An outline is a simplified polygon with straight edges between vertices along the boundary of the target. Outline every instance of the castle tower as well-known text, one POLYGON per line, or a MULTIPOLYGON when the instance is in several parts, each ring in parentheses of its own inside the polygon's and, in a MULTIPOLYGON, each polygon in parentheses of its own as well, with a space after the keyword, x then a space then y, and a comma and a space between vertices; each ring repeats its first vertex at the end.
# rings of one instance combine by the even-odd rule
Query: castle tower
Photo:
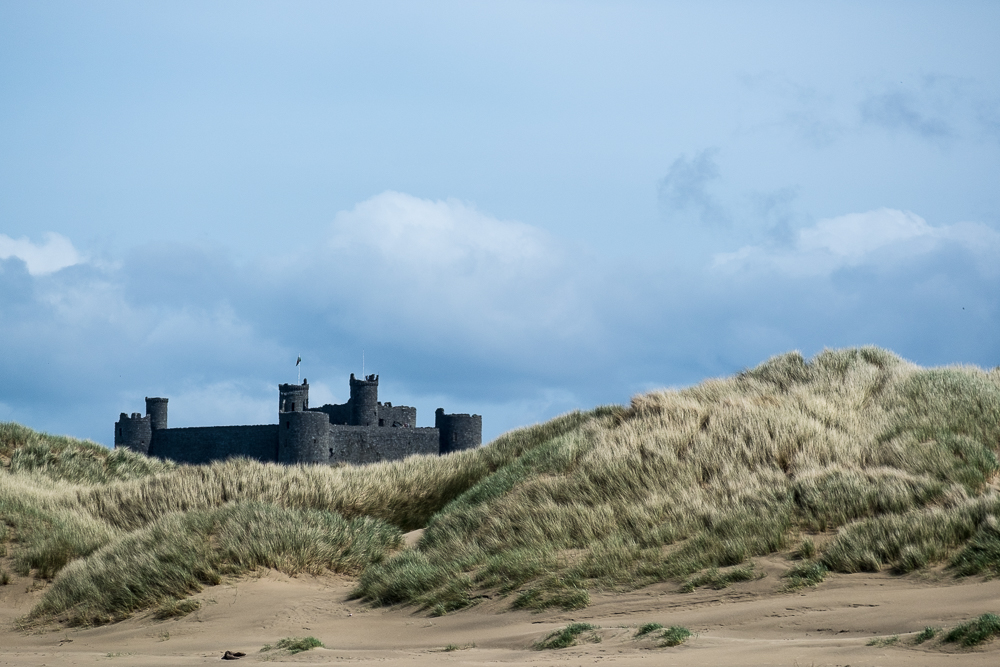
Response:
POLYGON ((279 413, 292 412, 300 412, 308 410, 308 393, 309 387, 307 379, 303 379, 302 385, 290 384, 279 384, 279 413))
POLYGON ((146 407, 146 416, 150 418, 150 425, 152 430, 168 429, 168 399, 156 397, 145 397, 146 407))
POLYGON ((443 408, 438 408, 435 413, 435 427, 439 430, 440 454, 470 449, 480 446, 482 441, 482 419, 481 415, 459 414, 445 414, 443 408))
POLYGON ((350 396, 351 410, 350 425, 365 426, 378 425, 378 375, 368 375, 362 380, 357 380, 352 372, 350 379, 350 396))
POLYGON ((319 411, 301 411, 297 405, 296 410, 279 413, 278 436, 278 462, 284 464, 309 463, 329 463, 332 452, 330 448, 330 422, 327 414, 319 411))
POLYGON ((134 413, 130 416, 121 412, 119 421, 115 425, 115 448, 123 447, 144 455, 148 454, 150 443, 152 438, 151 421, 150 417, 143 417, 138 413, 134 413))

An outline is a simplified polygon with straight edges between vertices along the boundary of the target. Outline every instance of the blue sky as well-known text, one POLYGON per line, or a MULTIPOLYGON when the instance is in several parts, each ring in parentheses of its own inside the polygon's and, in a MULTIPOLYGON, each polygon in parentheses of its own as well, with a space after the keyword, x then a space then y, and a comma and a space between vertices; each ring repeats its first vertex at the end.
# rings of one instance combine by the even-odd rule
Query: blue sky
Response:
POLYGON ((483 414, 485 438, 577 408, 627 401, 635 393, 730 374, 784 351, 877 344, 920 364, 1000 365, 1000 7, 997 3, 427 2, 0 2, 0 419, 110 444, 117 413, 143 410, 143 396, 169 396, 171 426, 274 422, 279 382, 295 381, 298 354, 312 385, 312 404, 346 401, 349 372, 380 372, 382 399, 417 406, 420 426, 432 424, 434 408, 483 414))

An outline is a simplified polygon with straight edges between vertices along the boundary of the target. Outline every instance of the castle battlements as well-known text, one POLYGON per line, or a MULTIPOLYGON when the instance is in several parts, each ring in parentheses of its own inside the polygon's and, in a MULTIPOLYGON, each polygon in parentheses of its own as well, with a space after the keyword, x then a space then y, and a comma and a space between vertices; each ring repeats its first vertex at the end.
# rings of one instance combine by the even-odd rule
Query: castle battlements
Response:
POLYGON ((401 459, 414 454, 437 455, 478 447, 482 441, 482 419, 480 415, 446 414, 441 407, 435 412, 435 427, 416 427, 416 408, 378 401, 378 375, 368 375, 359 380, 350 374, 350 399, 346 403, 309 408, 309 382, 278 385, 278 424, 181 428, 170 429, 167 425, 168 398, 146 397, 146 415, 122 413, 115 427, 115 448, 123 447, 151 456, 192 464, 202 464, 239 456, 272 462, 326 464, 352 463, 359 464, 401 459))

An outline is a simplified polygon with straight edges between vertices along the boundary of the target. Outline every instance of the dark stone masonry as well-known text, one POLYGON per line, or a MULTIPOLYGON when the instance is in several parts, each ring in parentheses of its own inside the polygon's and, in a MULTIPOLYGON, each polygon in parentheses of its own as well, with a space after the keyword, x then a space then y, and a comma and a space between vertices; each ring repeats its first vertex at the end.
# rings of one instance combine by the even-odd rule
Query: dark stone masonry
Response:
POLYGON ((435 428, 416 428, 416 408, 378 402, 378 375, 369 375, 360 380, 350 376, 350 399, 344 404, 310 408, 308 404, 308 383, 279 385, 278 423, 267 425, 167 428, 167 398, 146 398, 146 415, 122 413, 115 427, 115 448, 124 447, 147 455, 189 464, 201 464, 241 456, 267 462, 325 464, 351 463, 360 464, 402 459, 413 454, 436 455, 479 447, 482 437, 481 415, 447 414, 440 407, 435 414, 435 428))

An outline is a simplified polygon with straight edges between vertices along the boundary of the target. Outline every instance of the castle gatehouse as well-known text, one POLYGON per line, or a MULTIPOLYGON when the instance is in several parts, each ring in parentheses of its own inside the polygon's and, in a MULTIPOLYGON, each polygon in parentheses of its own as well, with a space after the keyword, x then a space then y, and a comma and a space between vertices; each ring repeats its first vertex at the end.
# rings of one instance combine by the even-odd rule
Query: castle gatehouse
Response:
POLYGON ((189 464, 203 464, 235 457, 245 457, 267 462, 327 464, 360 464, 399 459, 416 454, 437 455, 478 447, 482 440, 482 419, 480 415, 462 414, 445 414, 441 407, 436 410, 434 427, 416 428, 416 408, 378 401, 378 375, 370 375, 358 380, 352 373, 350 377, 350 398, 347 403, 309 408, 309 384, 279 384, 278 423, 264 425, 167 428, 167 398, 146 398, 146 415, 122 413, 115 427, 115 448, 124 447, 147 455, 189 464))

